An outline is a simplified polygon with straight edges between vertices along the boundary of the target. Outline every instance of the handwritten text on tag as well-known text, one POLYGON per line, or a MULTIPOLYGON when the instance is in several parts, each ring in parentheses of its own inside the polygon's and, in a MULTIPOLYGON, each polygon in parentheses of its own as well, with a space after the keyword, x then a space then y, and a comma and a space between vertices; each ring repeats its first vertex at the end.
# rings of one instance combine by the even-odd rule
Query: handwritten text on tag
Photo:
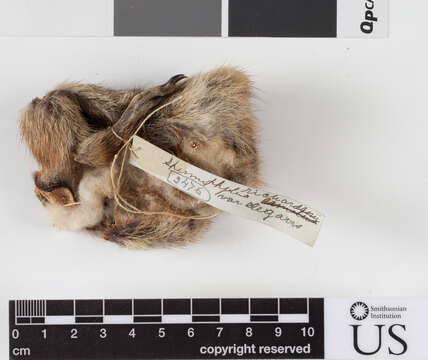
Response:
POLYGON ((176 188, 216 208, 242 217, 260 222, 283 232, 308 245, 313 246, 320 230, 324 216, 320 213, 301 203, 286 196, 270 191, 248 187, 225 179, 201 169, 174 156, 139 137, 133 136, 133 151, 131 152, 130 163, 176 188))

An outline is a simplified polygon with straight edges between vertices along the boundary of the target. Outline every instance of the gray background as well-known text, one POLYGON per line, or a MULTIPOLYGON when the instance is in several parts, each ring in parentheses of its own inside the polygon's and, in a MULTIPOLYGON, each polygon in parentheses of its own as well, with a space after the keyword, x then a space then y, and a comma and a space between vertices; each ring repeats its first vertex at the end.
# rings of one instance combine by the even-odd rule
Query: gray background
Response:
POLYGON ((151 0, 115 0, 114 7, 114 34, 120 36, 221 36, 221 0, 151 0))

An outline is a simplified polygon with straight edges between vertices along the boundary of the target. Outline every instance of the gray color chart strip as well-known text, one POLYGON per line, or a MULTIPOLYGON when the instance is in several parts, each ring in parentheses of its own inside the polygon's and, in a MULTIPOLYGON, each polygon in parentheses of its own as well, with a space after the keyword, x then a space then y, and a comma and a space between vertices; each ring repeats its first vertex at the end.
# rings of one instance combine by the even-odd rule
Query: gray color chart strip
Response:
POLYGON ((337 37, 337 0, 229 0, 229 36, 254 37, 337 37))
POLYGON ((221 22, 222 0, 115 0, 114 7, 114 36, 221 36, 221 22))
POLYGON ((355 38, 384 38, 388 36, 389 22, 389 0, 198 0, 78 0, 68 1, 52 0, 56 6, 40 6, 37 1, 21 0, 0 0, 0 36, 101 36, 105 37, 142 36, 247 37, 305 37, 318 38, 322 37, 355 38))

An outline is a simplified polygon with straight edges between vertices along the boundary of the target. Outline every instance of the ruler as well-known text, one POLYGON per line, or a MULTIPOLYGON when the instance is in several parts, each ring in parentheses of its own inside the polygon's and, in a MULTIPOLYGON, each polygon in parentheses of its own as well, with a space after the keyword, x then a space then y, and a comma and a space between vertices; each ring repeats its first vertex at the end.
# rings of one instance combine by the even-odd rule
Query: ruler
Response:
POLYGON ((14 300, 9 302, 10 320, 10 359, 211 359, 215 358, 232 359, 350 359, 366 358, 375 359, 428 359, 428 351, 425 345, 428 334, 426 327, 428 320, 428 299, 341 299, 305 298, 222 298, 194 299, 104 299, 82 300, 14 300))

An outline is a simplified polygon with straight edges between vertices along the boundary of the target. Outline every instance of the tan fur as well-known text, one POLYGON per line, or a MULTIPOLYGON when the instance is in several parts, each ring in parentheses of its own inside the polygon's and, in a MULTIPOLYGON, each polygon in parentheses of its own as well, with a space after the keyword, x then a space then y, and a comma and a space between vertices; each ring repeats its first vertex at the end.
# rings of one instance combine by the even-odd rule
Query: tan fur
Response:
MULTIPOLYGON (((249 101, 251 97, 251 83, 245 74, 233 68, 223 67, 207 73, 194 76, 183 82, 183 76, 172 77, 166 84, 148 89, 112 90, 92 85, 76 84, 64 84, 41 99, 36 99, 23 111, 20 123, 21 133, 42 169, 35 174, 36 194, 52 215, 54 222, 72 230, 85 228, 104 233, 105 239, 130 247, 171 246, 183 245, 198 238, 209 224, 210 220, 183 219, 166 215, 153 216, 130 213, 115 205, 111 191, 111 184, 106 172, 122 143, 113 133, 112 128, 121 138, 128 139, 145 116, 160 105, 176 99, 175 103, 161 110, 152 117, 138 134, 145 139, 187 161, 218 175, 245 185, 254 186, 258 184, 259 164, 256 146, 255 122, 249 101), (79 201, 80 205, 67 207, 63 204, 79 201)), ((126 163, 121 186, 121 195, 130 203, 142 210, 170 212, 190 216, 203 216, 211 213, 213 208, 179 191, 126 163)))

